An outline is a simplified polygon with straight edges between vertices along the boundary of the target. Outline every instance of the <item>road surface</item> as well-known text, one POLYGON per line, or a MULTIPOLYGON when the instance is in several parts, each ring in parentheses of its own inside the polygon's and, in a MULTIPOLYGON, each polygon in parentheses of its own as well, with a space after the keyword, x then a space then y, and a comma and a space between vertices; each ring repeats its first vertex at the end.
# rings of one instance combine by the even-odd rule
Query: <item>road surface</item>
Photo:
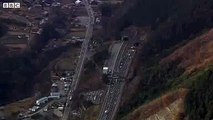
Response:
POLYGON ((86 33, 84 42, 82 44, 80 55, 80 57, 78 63, 76 67, 75 73, 73 79, 74 80, 72 84, 71 85, 68 95, 65 107, 64 112, 62 119, 63 120, 67 120, 69 116, 71 110, 72 104, 72 100, 69 99, 72 99, 74 92, 76 89, 78 85, 80 78, 81 73, 85 62, 85 59, 87 55, 88 48, 89 42, 92 36, 93 32, 93 27, 95 19, 94 16, 93 10, 87 0, 84 0, 85 7, 88 13, 89 19, 89 24, 88 22, 86 33))
POLYGON ((115 66, 111 75, 110 79, 112 82, 109 86, 103 103, 101 109, 98 119, 99 120, 113 120, 114 117, 117 111, 120 101, 120 100, 125 83, 125 78, 127 75, 133 58, 135 53, 135 49, 131 47, 134 45, 134 44, 137 33, 135 33, 131 39, 131 41, 125 42, 120 51, 118 57, 117 57, 115 66))

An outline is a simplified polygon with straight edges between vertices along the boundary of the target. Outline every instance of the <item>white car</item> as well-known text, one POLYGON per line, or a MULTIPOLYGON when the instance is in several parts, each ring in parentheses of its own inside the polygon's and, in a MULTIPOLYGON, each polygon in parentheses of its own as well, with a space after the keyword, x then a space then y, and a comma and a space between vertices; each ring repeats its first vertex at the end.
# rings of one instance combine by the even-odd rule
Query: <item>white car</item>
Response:
POLYGON ((132 46, 131 45, 131 49, 134 49, 136 47, 132 46))
POLYGON ((120 70, 123 66, 121 65, 119 66, 120 70))
POLYGON ((43 108, 45 109, 42 111, 47 112, 47 108, 43 108))
POLYGON ((133 49, 130 51, 135 52, 135 50, 133 49))
POLYGON ((103 111, 106 113, 109 111, 107 110, 103 111))

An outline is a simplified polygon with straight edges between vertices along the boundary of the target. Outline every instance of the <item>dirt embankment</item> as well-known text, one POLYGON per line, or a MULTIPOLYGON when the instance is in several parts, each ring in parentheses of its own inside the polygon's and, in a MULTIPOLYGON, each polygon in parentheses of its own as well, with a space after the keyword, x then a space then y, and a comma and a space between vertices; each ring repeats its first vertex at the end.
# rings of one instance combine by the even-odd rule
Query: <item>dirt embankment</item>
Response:
POLYGON ((182 114, 183 116, 184 108, 184 99, 188 91, 187 89, 181 89, 174 92, 169 93, 149 103, 138 108, 121 120, 157 120, 161 119, 168 120, 177 120, 182 114))
POLYGON ((28 98, 12 103, 5 106, 1 106, 0 109, 0 117, 1 115, 3 116, 7 119, 10 120, 14 120, 16 119, 18 114, 21 112, 23 112, 34 104, 36 99, 34 98, 36 97, 32 97, 28 98))
POLYGON ((213 64, 213 29, 211 29, 211 30, 204 34, 192 40, 185 45, 181 47, 176 50, 170 55, 162 60, 161 63, 164 63, 177 60, 180 60, 180 62, 178 66, 184 68, 187 73, 190 73, 199 69, 201 69, 206 67, 210 64, 213 64))

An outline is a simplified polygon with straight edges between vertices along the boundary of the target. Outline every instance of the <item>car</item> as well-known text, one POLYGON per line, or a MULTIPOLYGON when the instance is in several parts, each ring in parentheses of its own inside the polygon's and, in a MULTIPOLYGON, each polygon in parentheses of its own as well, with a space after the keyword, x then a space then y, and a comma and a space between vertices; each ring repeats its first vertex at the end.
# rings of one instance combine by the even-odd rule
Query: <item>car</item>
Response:
POLYGON ((65 82, 64 87, 69 87, 71 85, 67 83, 66 84, 65 82))
POLYGON ((69 100, 72 100, 72 96, 71 97, 70 95, 69 100))
POLYGON ((121 68, 123 66, 123 62, 121 62, 120 64, 121 68))
POLYGON ((135 45, 133 46, 138 47, 140 43, 137 42, 133 44, 135 45))
POLYGON ((131 46, 131 49, 135 49, 135 46, 131 46))
POLYGON ((49 110, 46 108, 44 108, 43 111, 46 112, 49 110))
POLYGON ((108 113, 108 110, 105 110, 104 113, 108 113))
POLYGON ((68 91, 69 90, 66 86, 64 89, 64 91, 68 91))
POLYGON ((123 66, 121 65, 119 66, 120 70, 123 66))
POLYGON ((68 101, 65 106, 67 107, 69 105, 68 101))
POLYGON ((130 51, 135 52, 135 50, 133 49, 130 51))
POLYGON ((128 41, 129 40, 128 36, 123 36, 122 39, 124 41, 128 41))
POLYGON ((111 68, 109 71, 108 69, 108 73, 111 74, 112 72, 111 68))

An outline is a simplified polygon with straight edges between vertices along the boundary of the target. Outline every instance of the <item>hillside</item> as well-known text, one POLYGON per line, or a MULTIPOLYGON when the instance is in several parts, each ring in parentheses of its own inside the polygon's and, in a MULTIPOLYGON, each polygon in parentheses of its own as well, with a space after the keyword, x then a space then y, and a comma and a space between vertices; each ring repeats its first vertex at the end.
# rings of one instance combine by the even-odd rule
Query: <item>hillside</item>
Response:
POLYGON ((174 92, 169 93, 145 105, 138 108, 131 113, 129 114, 124 118, 121 120, 158 120, 159 118, 161 119, 170 120, 174 120, 184 112, 184 100, 188 90, 184 89, 181 89, 174 92))
MULTIPOLYGON (((134 6, 130 9, 118 20, 119 30, 121 30, 131 25, 138 27, 142 41, 141 45, 138 52, 137 67, 133 68, 135 73, 128 81, 128 83, 125 88, 121 105, 117 117, 118 120, 127 118, 127 115, 134 115, 130 118, 137 118, 138 114, 134 114, 137 108, 142 108, 149 104, 153 104, 153 110, 156 106, 153 101, 170 92, 183 88, 189 89, 186 99, 182 99, 182 104, 187 109, 186 116, 190 114, 189 119, 193 118, 193 112, 191 104, 187 102, 190 95, 198 94, 197 89, 206 85, 198 82, 204 82, 211 80, 213 59, 212 61, 213 53, 213 39, 212 35, 213 21, 213 1, 205 0, 196 0, 192 2, 191 0, 182 1, 174 0, 159 1, 149 0, 138 0, 134 6), (139 82, 135 82, 135 78, 140 78, 139 82), (130 94, 124 94, 130 91, 130 94), (132 89, 132 88, 134 88, 134 94, 132 89)), ((205 114, 200 118, 205 118, 205 116, 208 112, 208 117, 211 116, 210 108, 206 108, 198 105, 197 108, 201 108, 203 110, 193 110, 201 114, 205 114)), ((148 118, 160 111, 164 111, 165 106, 161 106, 158 111, 145 117, 148 118)), ((209 105, 210 99, 206 97, 207 105, 209 105)), ((196 96, 194 102, 200 101, 196 96)), ((205 91, 206 96, 211 93, 205 91)), ((171 116, 171 113, 167 114, 171 116)), ((164 120, 170 120, 169 118, 164 120)), ((172 103, 168 105, 173 105, 172 103)))
POLYGON ((33 105, 36 99, 34 98, 36 97, 31 97, 29 98, 24 99, 22 100, 14 102, 16 103, 11 103, 4 106, 1 106, 0 109, 0 116, 5 116, 6 119, 12 120, 16 119, 18 114, 21 112, 26 111, 26 109, 27 109, 33 105))
POLYGON ((184 68, 187 72, 196 71, 197 69, 201 69, 206 67, 210 64, 213 64, 213 29, 210 30, 210 31, 203 35, 195 39, 188 43, 184 46, 176 50, 170 55, 162 60, 161 63, 163 63, 178 60, 180 61, 178 67, 184 68))
MULTIPOLYGON (((159 60, 159 64, 151 67, 144 71, 142 76, 142 80, 139 85, 140 87, 137 94, 133 95, 132 99, 131 99, 125 104, 123 106, 119 112, 119 119, 126 120, 157 120, 157 117, 162 118, 166 120, 174 120, 180 117, 179 114, 183 117, 184 114, 192 114, 189 116, 196 116, 192 110, 198 108, 202 108, 202 105, 199 105, 195 108, 193 103, 200 102, 200 97, 195 96, 195 94, 200 95, 201 93, 202 98, 206 98, 207 103, 203 102, 208 105, 211 101, 207 94, 211 94, 210 86, 212 85, 211 80, 213 80, 211 76, 213 75, 212 68, 213 63, 212 59, 213 55, 212 48, 213 39, 212 35, 213 31, 209 29, 209 31, 200 36, 199 36, 194 39, 189 41, 183 45, 181 44, 177 45, 176 49, 171 54, 166 57, 159 60), (178 93, 176 92, 171 92, 174 94, 165 94, 169 92, 179 89, 189 89, 189 94, 186 94, 186 91, 178 93), (200 92, 199 88, 205 90, 205 87, 207 91, 200 92), (207 87, 205 82, 210 83, 207 87), (128 114, 128 113, 129 110, 133 111, 128 114), (181 96, 178 94, 183 94, 185 95, 181 96), (192 98, 188 96, 193 96, 192 98), (185 113, 185 109, 187 112, 185 113), (125 115, 122 117, 120 116, 125 115)), ((213 112, 212 108, 207 108, 207 112, 213 112)), ((201 112, 197 111, 195 112, 199 113, 201 112)), ((206 113, 201 113, 202 114, 208 114, 206 113)))

